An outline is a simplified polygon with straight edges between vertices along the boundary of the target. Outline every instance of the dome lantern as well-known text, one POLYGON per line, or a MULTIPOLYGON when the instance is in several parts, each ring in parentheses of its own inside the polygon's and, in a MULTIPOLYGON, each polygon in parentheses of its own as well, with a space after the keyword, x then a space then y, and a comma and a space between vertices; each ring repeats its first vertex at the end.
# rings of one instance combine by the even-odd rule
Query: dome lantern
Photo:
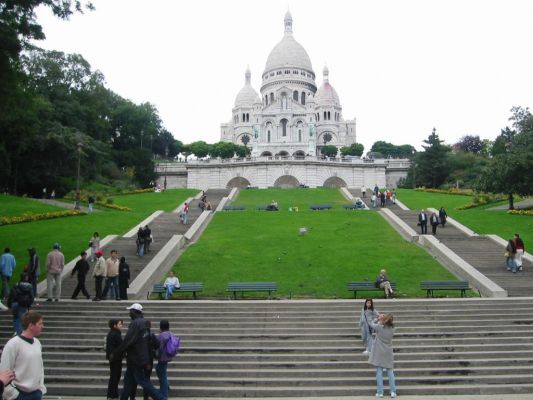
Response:
POLYGON ((287 11, 287 12, 284 19, 285 33, 286 34, 292 34, 292 22, 293 22, 291 13, 289 12, 291 11, 287 11))

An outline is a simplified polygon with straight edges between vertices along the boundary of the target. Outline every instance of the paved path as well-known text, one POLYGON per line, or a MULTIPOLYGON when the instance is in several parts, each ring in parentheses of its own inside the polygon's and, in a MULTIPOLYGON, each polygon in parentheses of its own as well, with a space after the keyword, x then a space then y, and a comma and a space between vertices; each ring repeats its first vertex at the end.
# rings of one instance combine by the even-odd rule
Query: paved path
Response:
MULTIPOLYGON (((530 198, 514 203, 515 209, 523 209, 533 207, 533 198, 530 198)), ((486 209, 488 210, 508 210, 508 202, 507 204, 486 209)))
MULTIPOLYGON (((75 204, 58 200, 46 199, 33 199, 35 200, 45 204, 56 206, 61 208, 70 209, 74 209, 75 204)), ((89 212, 88 207, 85 206, 80 204, 80 208, 82 211, 89 212)), ((100 212, 100 210, 93 208, 94 213, 95 212, 100 212)))

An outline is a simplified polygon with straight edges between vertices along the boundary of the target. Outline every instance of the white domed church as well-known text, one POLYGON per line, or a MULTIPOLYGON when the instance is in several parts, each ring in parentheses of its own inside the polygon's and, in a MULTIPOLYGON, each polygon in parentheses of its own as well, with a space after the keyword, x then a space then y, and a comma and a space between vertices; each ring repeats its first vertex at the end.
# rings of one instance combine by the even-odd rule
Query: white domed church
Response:
POLYGON ((251 147, 253 156, 315 156, 320 154, 320 148, 325 145, 348 146, 356 142, 356 120, 344 120, 338 94, 329 82, 329 70, 324 66, 322 85, 317 89, 311 61, 305 49, 294 38, 292 28, 292 16, 288 11, 284 19, 285 32, 282 39, 269 54, 262 77, 260 96, 251 85, 251 73, 248 68, 245 73, 245 84, 237 95, 230 123, 221 124, 221 140, 251 147))

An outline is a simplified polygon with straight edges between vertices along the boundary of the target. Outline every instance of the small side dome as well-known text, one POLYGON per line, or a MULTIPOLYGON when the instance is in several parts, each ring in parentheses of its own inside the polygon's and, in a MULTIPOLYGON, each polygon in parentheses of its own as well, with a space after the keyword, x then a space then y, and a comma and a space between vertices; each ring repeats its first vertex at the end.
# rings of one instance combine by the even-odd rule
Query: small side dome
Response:
POLYGON ((239 92, 236 97, 235 102, 235 107, 247 107, 251 106, 255 103, 262 103, 259 94, 255 91, 251 85, 251 72, 248 66, 245 75, 245 84, 243 88, 239 92))
POLYGON ((333 87, 329 82, 329 70, 326 65, 323 70, 323 75, 324 79, 322 84, 315 94, 315 102, 317 106, 326 105, 340 105, 339 97, 336 91, 333 87))

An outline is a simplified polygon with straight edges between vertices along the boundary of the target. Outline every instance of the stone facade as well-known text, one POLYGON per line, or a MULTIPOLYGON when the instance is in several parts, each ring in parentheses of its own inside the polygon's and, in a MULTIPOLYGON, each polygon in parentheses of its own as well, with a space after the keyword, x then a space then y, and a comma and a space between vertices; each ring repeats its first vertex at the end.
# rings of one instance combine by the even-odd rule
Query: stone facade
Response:
POLYGON ((329 82, 329 71, 326 66, 323 71, 323 84, 318 89, 315 81, 315 76, 310 59, 306 51, 294 38, 292 30, 292 16, 288 11, 284 20, 285 31, 284 37, 273 49, 268 57, 262 77, 261 96, 251 87, 251 71, 247 69, 245 75, 245 84, 236 97, 231 121, 221 125, 221 140, 250 147, 252 157, 265 156, 293 156, 298 157, 319 155, 323 145, 348 146, 356 142, 356 120, 344 120, 338 94, 329 82))

